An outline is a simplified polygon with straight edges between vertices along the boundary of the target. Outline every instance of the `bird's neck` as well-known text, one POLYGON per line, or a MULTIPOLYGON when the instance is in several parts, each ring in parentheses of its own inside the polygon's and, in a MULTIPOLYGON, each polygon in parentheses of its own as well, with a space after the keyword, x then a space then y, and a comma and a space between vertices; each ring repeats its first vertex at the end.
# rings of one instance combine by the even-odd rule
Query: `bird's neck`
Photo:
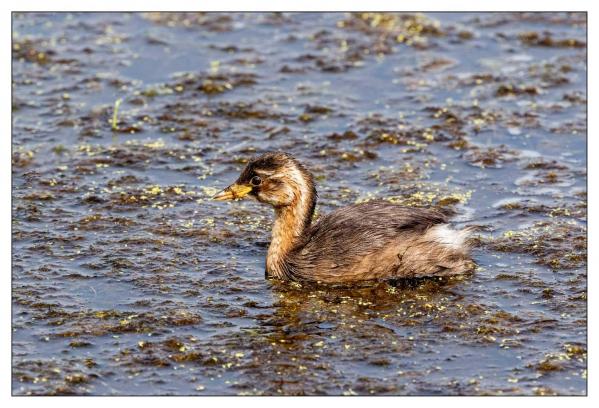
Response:
POLYGON ((272 231, 272 237, 268 252, 266 264, 267 275, 281 279, 288 279, 291 272, 288 267, 287 261, 289 253, 299 244, 304 233, 310 226, 314 212, 316 201, 316 194, 312 187, 305 191, 299 191, 295 195, 296 199, 289 205, 275 208, 275 220, 272 231))

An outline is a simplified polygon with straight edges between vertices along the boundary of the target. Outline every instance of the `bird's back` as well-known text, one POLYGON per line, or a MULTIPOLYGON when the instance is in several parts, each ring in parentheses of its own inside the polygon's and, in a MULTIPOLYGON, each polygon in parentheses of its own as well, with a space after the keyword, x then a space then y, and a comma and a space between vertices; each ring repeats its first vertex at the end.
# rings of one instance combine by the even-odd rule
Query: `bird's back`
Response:
POLYGON ((445 215, 435 210, 404 207, 383 201, 372 201, 342 208, 323 216, 306 232, 303 240, 288 257, 288 266, 294 277, 300 280, 307 280, 331 283, 348 283, 367 280, 425 276, 434 276, 463 273, 473 265, 467 254, 467 247, 464 242, 465 234, 450 229, 445 215))

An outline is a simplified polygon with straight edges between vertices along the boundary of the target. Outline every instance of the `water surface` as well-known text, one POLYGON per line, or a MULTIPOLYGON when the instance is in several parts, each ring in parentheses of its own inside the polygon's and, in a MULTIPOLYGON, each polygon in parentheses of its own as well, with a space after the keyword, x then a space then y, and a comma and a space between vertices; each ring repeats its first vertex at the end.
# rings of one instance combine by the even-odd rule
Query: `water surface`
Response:
POLYGON ((13 394, 149 394, 222 395, 487 394, 586 395, 586 195, 586 16, 582 14, 178 14, 13 14, 12 218, 13 394), (319 214, 356 202, 380 198, 412 206, 439 206, 456 210, 455 224, 483 226, 474 255, 479 266, 475 275, 447 280, 383 283, 357 288, 305 287, 264 280, 264 260, 273 211, 255 202, 213 202, 209 197, 234 179, 250 157, 268 150, 285 150, 307 164, 318 180, 319 214))

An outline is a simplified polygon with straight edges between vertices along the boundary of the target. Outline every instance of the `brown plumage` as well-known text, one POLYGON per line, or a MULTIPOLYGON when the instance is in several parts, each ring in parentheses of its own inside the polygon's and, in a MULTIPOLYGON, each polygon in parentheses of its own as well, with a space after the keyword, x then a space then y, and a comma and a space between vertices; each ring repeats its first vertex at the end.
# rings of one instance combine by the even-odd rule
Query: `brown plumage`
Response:
POLYGON ((473 270, 474 264, 469 255, 468 237, 470 229, 454 230, 447 224, 448 218, 436 210, 404 207, 380 200, 348 206, 322 216, 312 225, 317 196, 312 175, 302 164, 286 153, 267 153, 250 161, 240 175, 236 182, 215 196, 216 200, 226 200, 250 196, 275 208, 275 220, 266 262, 266 273, 268 277, 298 281, 316 281, 326 283, 349 283, 361 281, 463 274, 473 270))

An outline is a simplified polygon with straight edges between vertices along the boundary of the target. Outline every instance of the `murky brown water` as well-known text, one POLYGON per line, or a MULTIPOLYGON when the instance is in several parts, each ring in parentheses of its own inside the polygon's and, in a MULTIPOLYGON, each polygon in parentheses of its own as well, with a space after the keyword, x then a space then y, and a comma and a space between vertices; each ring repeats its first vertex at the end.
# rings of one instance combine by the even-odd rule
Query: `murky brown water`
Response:
POLYGON ((578 14, 442 14, 414 15, 282 14, 113 14, 13 14, 13 394, 30 394, 586 394, 586 73, 586 16, 578 14), (472 276, 453 280, 386 283, 360 288, 303 287, 264 280, 264 258, 271 225, 271 210, 254 202, 215 203, 208 197, 235 177, 249 157, 267 150, 286 150, 305 162, 318 177, 319 212, 377 197, 416 206, 437 205, 456 209, 456 223, 486 225, 474 255, 481 268, 472 276), (114 118, 115 101, 122 100, 114 118))

